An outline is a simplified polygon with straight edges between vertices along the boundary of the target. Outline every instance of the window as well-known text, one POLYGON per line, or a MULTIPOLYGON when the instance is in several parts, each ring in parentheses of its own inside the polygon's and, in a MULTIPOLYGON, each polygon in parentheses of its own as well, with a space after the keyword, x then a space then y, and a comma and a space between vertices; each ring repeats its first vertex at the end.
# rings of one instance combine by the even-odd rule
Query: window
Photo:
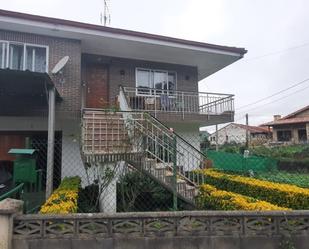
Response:
POLYGON ((168 90, 168 94, 171 94, 171 91, 176 90, 176 73, 174 72, 170 72, 162 70, 156 70, 137 68, 136 71, 136 86, 138 89, 138 94, 148 94, 146 95, 159 94, 166 93, 166 91, 160 91, 163 90, 168 90))
POLYGON ((291 136, 291 130, 280 130, 282 131, 277 131, 277 140, 280 141, 284 142, 291 141, 292 134, 291 136))
POLYGON ((298 138, 300 142, 306 142, 307 140, 307 134, 306 129, 299 129, 298 132, 298 138))
POLYGON ((10 69, 19 70, 23 70, 23 66, 24 60, 23 61, 24 51, 24 46, 19 44, 9 44, 9 67, 10 69))
POLYGON ((7 59, 7 43, 5 42, 0 42, 0 68, 2 69, 6 67, 7 59))
POLYGON ((36 72, 48 72, 48 47, 44 46, 28 44, 20 43, 5 41, 0 41, 0 68, 8 68, 16 70, 28 70, 36 72))
POLYGON ((31 71, 40 72, 46 72, 46 63, 47 65, 46 58, 46 48, 30 46, 26 46, 26 69, 31 71))

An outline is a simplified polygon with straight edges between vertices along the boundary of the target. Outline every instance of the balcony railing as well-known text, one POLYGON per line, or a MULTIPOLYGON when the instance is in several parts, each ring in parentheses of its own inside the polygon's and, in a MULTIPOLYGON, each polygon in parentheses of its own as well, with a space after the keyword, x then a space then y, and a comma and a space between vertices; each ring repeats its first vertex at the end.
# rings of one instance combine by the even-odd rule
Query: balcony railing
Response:
POLYGON ((130 108, 136 111, 163 112, 171 112, 183 114, 217 115, 234 112, 234 95, 216 93, 180 91, 143 88, 124 87, 124 91, 130 108))

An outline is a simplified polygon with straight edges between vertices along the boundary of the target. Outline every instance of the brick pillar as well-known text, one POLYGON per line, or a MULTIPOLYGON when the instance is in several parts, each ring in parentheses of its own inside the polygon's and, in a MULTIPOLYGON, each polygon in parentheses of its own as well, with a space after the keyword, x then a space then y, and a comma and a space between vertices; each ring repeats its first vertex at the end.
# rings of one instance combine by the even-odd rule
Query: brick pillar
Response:
POLYGON ((309 141, 309 123, 306 123, 306 128, 307 138, 308 143, 309 141))
POLYGON ((0 249, 11 249, 12 247, 13 224, 13 220, 14 216, 15 215, 22 212, 23 202, 23 201, 8 198, 0 202, 0 249))

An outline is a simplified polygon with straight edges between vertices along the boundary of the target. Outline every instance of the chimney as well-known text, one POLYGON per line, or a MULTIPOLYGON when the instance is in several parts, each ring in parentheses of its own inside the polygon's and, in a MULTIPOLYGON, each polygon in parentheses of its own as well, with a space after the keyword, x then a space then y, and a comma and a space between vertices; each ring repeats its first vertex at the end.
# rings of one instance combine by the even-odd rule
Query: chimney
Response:
POLYGON ((281 117, 281 115, 274 115, 273 118, 274 116, 274 121, 276 121, 280 119, 281 117))

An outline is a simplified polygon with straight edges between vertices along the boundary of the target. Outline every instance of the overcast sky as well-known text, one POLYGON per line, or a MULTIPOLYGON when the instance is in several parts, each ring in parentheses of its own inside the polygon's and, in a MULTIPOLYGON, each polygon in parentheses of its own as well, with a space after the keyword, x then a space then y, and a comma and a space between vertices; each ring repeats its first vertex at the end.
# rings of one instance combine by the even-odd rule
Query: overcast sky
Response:
MULTIPOLYGON (((238 110, 238 108, 286 88, 309 77, 309 14, 309 1, 305 0, 185 0, 158 0, 154 1, 136 0, 110 0, 111 22, 111 27, 128 29, 223 45, 242 47, 246 48, 248 52, 243 59, 231 65, 200 82, 200 91, 231 93, 236 95, 236 121, 243 123, 246 110, 249 114, 249 122, 254 125, 271 120, 273 114, 287 114, 309 104, 309 81, 272 98, 252 106, 238 110)), ((100 12, 103 8, 103 0, 12 0, 1 2, 1 8, 16 11, 98 24, 100 23, 100 12)))

